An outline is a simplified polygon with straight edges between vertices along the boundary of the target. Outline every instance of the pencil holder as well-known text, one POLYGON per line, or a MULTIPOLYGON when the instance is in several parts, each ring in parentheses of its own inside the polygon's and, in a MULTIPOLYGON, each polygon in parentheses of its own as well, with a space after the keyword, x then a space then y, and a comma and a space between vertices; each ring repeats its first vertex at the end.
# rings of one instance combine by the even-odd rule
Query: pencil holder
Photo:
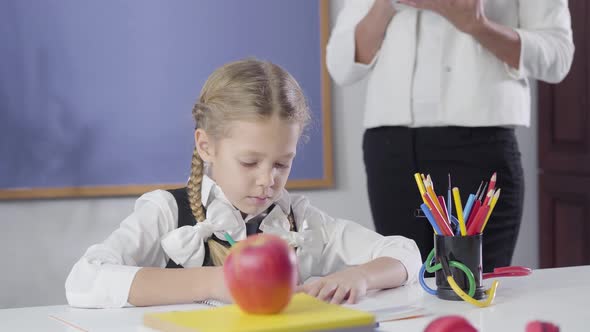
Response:
MULTIPOLYGON (((434 245, 435 251, 436 263, 440 263, 438 257, 445 257, 448 262, 455 261, 464 264, 473 274, 476 288, 473 298, 478 300, 486 297, 482 282, 482 234, 467 236, 445 236, 435 234, 434 245)), ((440 299, 460 301, 462 300, 453 290, 449 284, 442 268, 435 272, 436 283, 437 289, 436 294, 440 299)), ((469 288, 469 280, 464 272, 457 268, 451 266, 450 269, 454 279, 460 288, 467 292, 469 288)))

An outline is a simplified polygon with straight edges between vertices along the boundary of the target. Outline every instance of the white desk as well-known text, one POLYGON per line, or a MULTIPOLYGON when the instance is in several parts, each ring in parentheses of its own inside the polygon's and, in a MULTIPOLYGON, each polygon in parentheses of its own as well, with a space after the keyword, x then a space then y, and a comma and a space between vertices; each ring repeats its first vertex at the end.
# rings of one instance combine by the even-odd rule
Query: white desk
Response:
MULTIPOLYGON (((590 266, 568 268, 535 270, 531 276, 512 278, 501 278, 494 305, 481 309, 464 302, 444 301, 425 293, 418 284, 397 289, 380 292, 358 304, 359 307, 394 306, 416 304, 429 310, 433 315, 421 318, 382 323, 378 331, 423 331, 426 325, 437 316, 449 314, 460 314, 467 318, 479 331, 515 331, 524 332, 526 322, 537 319, 550 321, 559 325, 562 331, 590 331, 590 324, 586 323, 586 315, 590 315, 590 266)), ((77 309, 66 306, 50 306, 0 310, 0 331, 18 331, 77 332, 82 331, 48 317, 56 316, 70 321, 87 331, 140 331, 143 313, 148 312, 203 308, 201 304, 141 308, 109 309, 77 309)), ((429 286, 433 286, 434 279, 428 279, 429 286)))

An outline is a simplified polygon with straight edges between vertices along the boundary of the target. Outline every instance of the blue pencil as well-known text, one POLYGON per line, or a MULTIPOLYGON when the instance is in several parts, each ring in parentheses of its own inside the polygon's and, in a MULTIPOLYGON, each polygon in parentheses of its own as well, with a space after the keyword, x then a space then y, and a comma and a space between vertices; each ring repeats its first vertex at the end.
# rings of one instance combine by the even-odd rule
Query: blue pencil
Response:
POLYGON ((470 213, 470 211, 474 203, 475 199, 476 196, 474 194, 470 194, 469 196, 463 212, 464 220, 467 221, 470 213))
POLYGON ((424 202, 421 206, 420 206, 426 217, 432 226, 436 233, 436 234, 443 235, 443 234, 436 223, 434 218, 431 212, 428 207, 424 202))
POLYGON ((454 227, 455 231, 455 235, 460 235, 460 229, 459 222, 455 216, 451 216, 452 218, 452 223, 454 227))

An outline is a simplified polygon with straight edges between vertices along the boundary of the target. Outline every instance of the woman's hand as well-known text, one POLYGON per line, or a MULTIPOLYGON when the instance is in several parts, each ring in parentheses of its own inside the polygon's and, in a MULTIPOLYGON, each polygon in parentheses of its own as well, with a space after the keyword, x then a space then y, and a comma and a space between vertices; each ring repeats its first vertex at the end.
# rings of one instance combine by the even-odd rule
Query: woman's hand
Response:
POLYGON ((352 304, 358 302, 356 301, 366 295, 368 287, 368 280, 363 270, 358 267, 353 267, 340 271, 313 281, 307 284, 298 287, 298 292, 303 292, 327 302, 338 304, 346 302, 352 304))
POLYGON ((472 34, 486 23, 486 19, 483 6, 483 0, 398 0, 399 3, 404 4, 419 9, 429 10, 435 12, 444 17, 453 24, 456 28, 465 33, 472 34))
POLYGON ((367 14, 358 24, 355 29, 355 61, 359 63, 369 64, 375 56, 380 48, 385 36, 385 32, 396 11, 393 6, 391 0, 376 0, 367 14))

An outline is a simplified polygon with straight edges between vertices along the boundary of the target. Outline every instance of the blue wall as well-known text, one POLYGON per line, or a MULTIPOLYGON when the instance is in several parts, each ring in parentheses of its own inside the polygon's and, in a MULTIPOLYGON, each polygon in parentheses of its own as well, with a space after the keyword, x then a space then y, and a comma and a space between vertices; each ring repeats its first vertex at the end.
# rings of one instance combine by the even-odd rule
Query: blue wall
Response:
POLYGON ((286 68, 301 84, 309 100, 314 120, 308 134, 310 141, 300 147, 290 179, 322 179, 323 173, 321 90, 320 19, 318 1, 312 0, 102 1, 61 0, 57 1, 7 0, 0 3, 0 41, 3 50, 0 65, 0 189, 22 188, 181 183, 188 177, 193 144, 193 124, 191 109, 207 76, 223 63, 250 56, 272 61, 286 68))

